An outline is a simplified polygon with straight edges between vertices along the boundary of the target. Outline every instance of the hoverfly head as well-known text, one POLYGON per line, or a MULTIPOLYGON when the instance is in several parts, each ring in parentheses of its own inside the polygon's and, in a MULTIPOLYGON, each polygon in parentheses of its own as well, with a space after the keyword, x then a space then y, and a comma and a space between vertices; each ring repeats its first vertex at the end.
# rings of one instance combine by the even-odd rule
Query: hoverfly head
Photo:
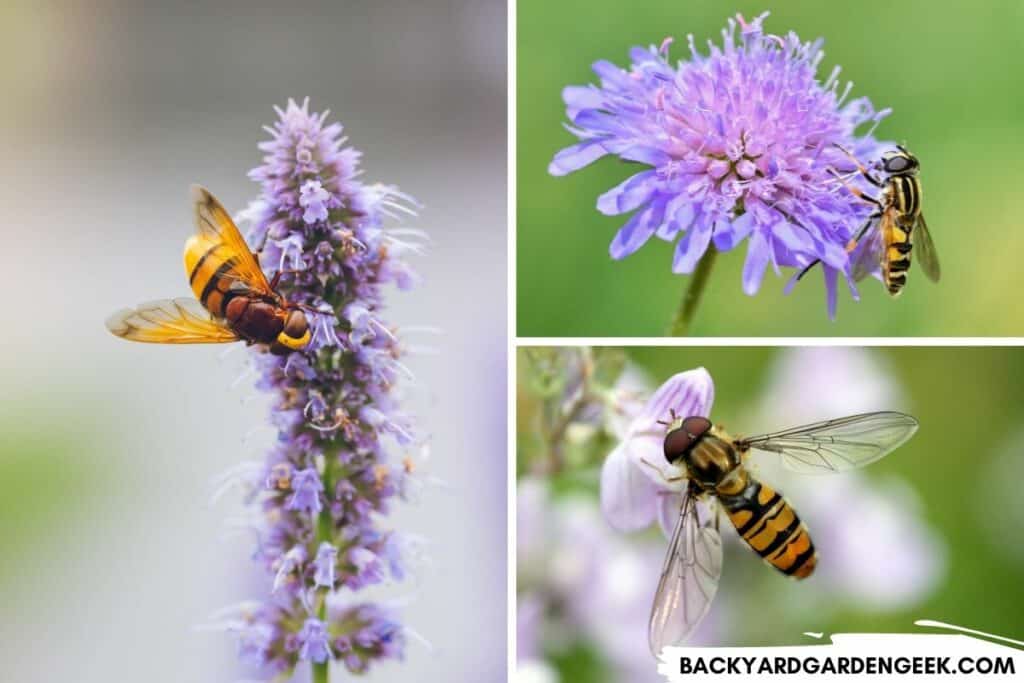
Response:
POLYGON ((919 168, 919 162, 917 158, 904 147, 901 144, 896 151, 892 151, 885 154, 882 159, 882 166, 885 172, 891 175, 910 175, 915 174, 919 168))
MULTIPOLYGON (((308 321, 304 312, 298 308, 292 308, 286 312, 283 328, 275 340, 274 347, 281 346, 280 352, 285 353, 289 350, 300 350, 309 344, 311 337, 308 321)), ((277 352, 276 348, 271 350, 277 352)))
POLYGON ((664 439, 664 454, 666 459, 670 464, 674 464, 685 456, 707 431, 711 429, 712 423, 705 417, 691 416, 673 422, 674 427, 669 430, 664 439))

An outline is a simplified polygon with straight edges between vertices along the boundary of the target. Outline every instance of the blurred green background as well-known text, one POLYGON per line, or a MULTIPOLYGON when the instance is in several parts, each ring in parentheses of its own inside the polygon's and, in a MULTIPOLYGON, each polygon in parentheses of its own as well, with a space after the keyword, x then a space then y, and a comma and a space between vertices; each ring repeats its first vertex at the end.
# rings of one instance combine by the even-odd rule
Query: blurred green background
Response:
MULTIPOLYGON (((863 470, 865 483, 880 490, 890 481, 904 482, 921 504, 907 507, 906 515, 920 519, 946 546, 936 557, 937 581, 916 604, 862 606, 815 594, 825 576, 812 577, 808 584, 780 581, 728 537, 723 583, 709 616, 730 615, 727 629, 705 645, 799 645, 801 631, 846 632, 912 632, 915 619, 933 619, 1019 639, 1024 635, 1024 554, 1019 549, 1024 507, 1018 488, 1024 472, 1024 393, 1017 378, 1024 376, 1024 353, 1015 348, 844 348, 812 349, 816 362, 808 362, 807 348, 625 348, 626 357, 648 375, 652 389, 677 372, 704 365, 716 382, 712 419, 736 435, 760 433, 807 421, 806 411, 832 411, 848 397, 859 409, 894 409, 914 414, 922 425, 913 439, 893 454, 863 470)), ((546 464, 544 447, 537 437, 539 403, 529 374, 531 349, 518 350, 517 472, 520 482, 541 479, 548 482, 556 500, 579 495, 597 505, 600 465, 617 440, 607 434, 553 474, 546 464)), ((549 655, 562 680, 614 680, 601 648, 583 642, 566 652, 549 655)), ((814 510, 808 491, 785 479, 778 484, 798 510, 814 510)), ((644 543, 666 544, 659 530, 622 535, 609 529, 610 534, 639 546, 644 543)), ((802 512, 811 530, 819 532, 819 553, 831 522, 819 512, 802 512)), ((862 527, 887 539, 882 545, 903 543, 872 520, 864 519, 862 527)), ((864 563, 895 562, 881 546, 876 554, 860 557, 864 563)), ((793 476, 813 486, 842 478, 793 476)), ((731 528, 723 528, 723 537, 736 536, 731 528)))
POLYGON ((673 58, 683 57, 689 32, 700 45, 719 38, 727 18, 738 10, 748 18, 771 9, 765 29, 772 34, 795 30, 804 40, 825 39, 822 77, 839 63, 843 78, 854 82, 853 96, 869 96, 876 107, 895 109, 876 131, 880 139, 904 140, 922 161, 926 214, 943 266, 943 281, 935 286, 913 271, 902 297, 892 301, 878 282, 865 282, 857 304, 841 286, 838 322, 828 321, 820 275, 786 298, 781 292, 786 280, 769 271, 757 297, 743 295, 739 281, 746 245, 720 256, 691 334, 734 336, 995 336, 1024 334, 1024 318, 1011 303, 1020 286, 1020 255, 1024 246, 1024 197, 1018 189, 1024 176, 1024 93, 1020 81, 1024 68, 1024 4, 1016 0, 987 0, 983 3, 870 0, 854 3, 675 0, 551 2, 520 0, 518 7, 517 100, 518 334, 522 336, 652 336, 664 334, 688 278, 670 273, 672 245, 655 239, 621 262, 611 261, 607 247, 625 218, 602 216, 595 208, 596 198, 632 172, 610 157, 564 178, 549 177, 546 168, 554 153, 576 140, 561 127, 566 120, 560 94, 565 85, 596 82, 589 66, 600 58, 625 66, 630 46, 656 44, 674 35, 673 58))

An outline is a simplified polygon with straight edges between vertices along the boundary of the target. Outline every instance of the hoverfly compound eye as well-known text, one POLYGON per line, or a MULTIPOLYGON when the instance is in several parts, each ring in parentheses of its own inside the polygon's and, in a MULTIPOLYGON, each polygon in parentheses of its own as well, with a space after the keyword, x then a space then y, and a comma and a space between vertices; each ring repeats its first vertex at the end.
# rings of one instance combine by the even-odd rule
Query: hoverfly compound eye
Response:
POLYGON ((693 416, 685 419, 682 424, 682 428, 694 437, 694 439, 698 438, 708 431, 712 427, 710 420, 705 417, 697 416, 693 416))
POLYGON ((904 154, 896 154, 885 159, 884 166, 885 170, 890 173, 899 173, 904 172, 916 166, 916 160, 911 156, 904 154))
POLYGON ((300 310, 294 310, 289 313, 284 328, 284 332, 289 336, 298 339, 304 336, 308 331, 308 323, 304 313, 300 310))
POLYGON ((684 419, 680 426, 667 433, 664 442, 664 454, 668 463, 673 463, 685 455, 690 449, 711 427, 711 423, 707 418, 694 416, 684 419))
POLYGON ((304 313, 300 310, 296 309, 289 312, 283 329, 277 338, 277 342, 288 349, 297 350, 303 348, 309 343, 311 336, 307 320, 304 313))

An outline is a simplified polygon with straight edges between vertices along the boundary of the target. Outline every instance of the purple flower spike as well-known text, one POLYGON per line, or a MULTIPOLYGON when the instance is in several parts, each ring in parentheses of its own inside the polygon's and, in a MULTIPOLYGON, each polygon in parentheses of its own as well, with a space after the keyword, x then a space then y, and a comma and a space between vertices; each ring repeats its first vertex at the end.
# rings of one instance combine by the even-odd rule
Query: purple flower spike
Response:
POLYGON ((674 417, 709 416, 713 405, 714 385, 710 375, 704 367, 676 374, 659 387, 631 422, 623 439, 607 458, 602 468, 600 490, 602 512, 611 526, 622 531, 638 530, 646 527, 656 520, 664 520, 666 514, 678 514, 680 498, 679 493, 685 482, 667 481, 678 474, 666 461, 663 452, 663 443, 667 425, 674 417), (674 513, 665 513, 674 507, 674 513))
MULTIPOLYGON (((838 273, 844 274, 854 291, 846 245, 873 208, 838 184, 831 171, 848 172, 852 165, 840 145, 861 159, 876 159, 887 146, 872 138, 874 127, 890 110, 876 110, 867 98, 847 100, 851 85, 840 88, 837 67, 823 83, 815 74, 823 56, 822 41, 803 42, 792 32, 784 37, 763 33, 764 13, 748 23, 739 14, 723 31, 722 47, 709 43, 707 55, 701 54, 689 35, 689 60, 671 64, 668 58, 669 39, 657 47, 631 49, 629 70, 601 60, 592 65, 601 85, 569 86, 563 92, 570 132, 581 141, 557 153, 547 169, 555 176, 570 174, 609 154, 640 166, 636 173, 597 199, 597 210, 606 215, 632 214, 610 244, 611 258, 622 259, 640 248, 653 236, 676 244, 671 271, 690 274, 710 246, 724 252, 748 242, 741 287, 747 295, 757 294, 767 266, 801 268, 818 259, 824 266, 828 312, 834 318, 838 273), (863 124, 873 124, 865 135, 855 132, 863 124)), ((847 182, 867 190, 858 175, 847 182)))
MULTIPOLYGON (((359 178, 359 153, 344 145, 341 126, 291 100, 268 131, 272 139, 260 144, 264 163, 249 173, 262 187, 261 197, 244 212, 251 224, 250 244, 263 245, 259 259, 265 268, 279 271, 279 287, 286 300, 307 310, 312 339, 307 347, 283 357, 255 350, 250 358, 259 376, 255 385, 272 396, 269 420, 278 435, 254 481, 251 501, 261 513, 257 558, 268 572, 264 598, 230 611, 223 627, 239 635, 241 655, 268 679, 288 680, 302 660, 322 668, 332 658, 354 671, 367 671, 376 660, 401 658, 404 639, 396 617, 371 604, 335 610, 333 602, 383 578, 382 557, 399 566, 402 559, 389 548, 394 531, 384 526, 398 490, 397 478, 417 476, 413 467, 405 465, 408 444, 423 445, 412 420, 400 409, 398 391, 409 372, 402 362, 405 351, 400 342, 400 329, 387 319, 383 294, 387 285, 407 285, 414 280, 404 257, 421 246, 407 236, 415 230, 385 228, 387 219, 414 214, 408 197, 389 185, 365 185, 359 178)), ((403 574, 401 565, 390 572, 396 578, 403 574)))

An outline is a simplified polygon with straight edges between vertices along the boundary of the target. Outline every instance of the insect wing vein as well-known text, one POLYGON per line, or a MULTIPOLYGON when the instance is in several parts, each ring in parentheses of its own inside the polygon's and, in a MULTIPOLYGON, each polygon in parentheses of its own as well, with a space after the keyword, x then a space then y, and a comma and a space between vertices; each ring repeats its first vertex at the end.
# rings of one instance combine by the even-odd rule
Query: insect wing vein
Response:
POLYGON ((939 282, 941 275, 941 270, 935 247, 923 214, 918 217, 913 233, 918 252, 918 259, 923 270, 928 278, 934 282, 939 282))
POLYGON ((248 289, 261 294, 271 294, 272 290, 256 258, 223 205, 206 189, 198 185, 192 185, 191 190, 195 222, 198 234, 213 244, 224 244, 235 260, 232 273, 226 275, 240 282, 248 289))
POLYGON ((117 336, 138 342, 182 344, 193 343, 216 343, 236 341, 239 337, 222 322, 212 317, 197 301, 190 299, 148 301, 133 309, 124 309, 107 318, 106 327, 117 336))
POLYGON ((706 614, 717 590, 722 566, 722 549, 720 534, 708 525, 700 525, 695 498, 687 494, 674 530, 653 604, 649 625, 649 645, 655 657, 664 647, 682 643, 689 637, 706 614))
POLYGON ((844 417, 792 428, 739 441, 741 446, 780 454, 789 469, 808 474, 849 471, 875 462, 905 443, 917 431, 918 421, 911 416, 891 410, 844 417))

